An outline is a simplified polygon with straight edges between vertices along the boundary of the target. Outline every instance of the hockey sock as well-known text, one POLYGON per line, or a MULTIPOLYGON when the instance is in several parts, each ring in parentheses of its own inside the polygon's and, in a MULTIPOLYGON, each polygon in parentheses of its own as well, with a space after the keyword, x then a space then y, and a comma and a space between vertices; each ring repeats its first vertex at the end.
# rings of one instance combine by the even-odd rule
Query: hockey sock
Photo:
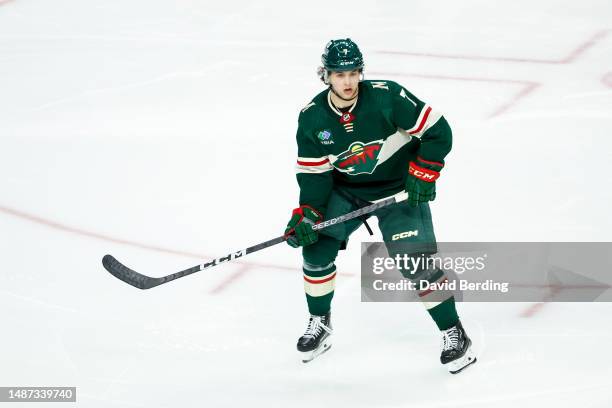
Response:
POLYGON ((304 285, 309 313, 315 315, 324 315, 329 312, 334 292, 335 284, 336 268, 333 262, 327 265, 321 266, 312 265, 305 262, 303 267, 304 277, 304 285))
MULTIPOLYGON (((428 309, 430 315, 436 324, 439 330, 446 330, 456 325, 459 319, 456 309, 454 297, 450 297, 450 298, 440 303, 433 307, 428 309)), ((427 304, 424 305, 427 307, 427 304)))
MULTIPOLYGON (((452 292, 444 289, 439 289, 434 285, 422 288, 417 294, 430 315, 440 330, 445 330, 456 325, 459 319, 456 309, 455 301, 452 292)), ((448 280, 445 273, 439 269, 425 271, 419 278, 425 280, 431 284, 436 284, 438 285, 448 280)), ((419 288, 421 286, 419 280, 419 288)))

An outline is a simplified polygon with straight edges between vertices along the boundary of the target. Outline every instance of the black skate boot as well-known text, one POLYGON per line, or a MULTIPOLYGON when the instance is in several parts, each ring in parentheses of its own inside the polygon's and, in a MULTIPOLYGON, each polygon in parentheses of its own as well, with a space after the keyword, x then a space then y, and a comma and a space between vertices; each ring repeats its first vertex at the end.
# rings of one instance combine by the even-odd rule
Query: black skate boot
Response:
POLYGON ((323 316, 311 315, 304 335, 298 339, 297 348, 302 356, 302 362, 307 363, 328 350, 331 346, 331 336, 332 332, 331 319, 331 313, 329 312, 323 316))
POLYGON ((468 366, 476 362, 476 355, 471 346, 471 341, 465 332, 460 321, 456 325, 446 330, 442 331, 443 337, 441 346, 442 350, 440 358, 442 364, 446 366, 451 374, 455 374, 458 373, 468 366))

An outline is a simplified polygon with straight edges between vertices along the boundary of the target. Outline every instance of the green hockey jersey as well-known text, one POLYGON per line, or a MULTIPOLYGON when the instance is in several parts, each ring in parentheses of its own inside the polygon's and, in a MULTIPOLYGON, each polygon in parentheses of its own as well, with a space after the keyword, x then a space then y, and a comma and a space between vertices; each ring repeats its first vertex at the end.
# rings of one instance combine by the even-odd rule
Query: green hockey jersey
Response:
POLYGON ((342 112, 332 104, 329 88, 322 92, 303 108, 299 116, 297 136, 298 154, 296 170, 300 191, 300 205, 307 204, 325 213, 327 201, 334 186, 339 186, 362 200, 373 201, 399 193, 404 189, 409 161, 419 156, 426 160, 443 162, 451 148, 452 134, 449 126, 443 116, 394 81, 368 80, 360 82, 357 101, 349 111, 342 112))

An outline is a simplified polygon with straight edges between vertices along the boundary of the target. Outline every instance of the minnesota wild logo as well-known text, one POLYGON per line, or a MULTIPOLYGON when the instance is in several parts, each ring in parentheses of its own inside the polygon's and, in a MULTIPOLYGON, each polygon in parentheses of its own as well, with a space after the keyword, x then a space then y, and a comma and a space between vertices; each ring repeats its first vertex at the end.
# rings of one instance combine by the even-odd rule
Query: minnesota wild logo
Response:
POLYGON ((359 142, 352 143, 347 150, 338 155, 336 160, 332 163, 334 167, 340 171, 351 175, 368 174, 372 174, 378 163, 378 158, 384 141, 378 140, 366 144, 359 142))

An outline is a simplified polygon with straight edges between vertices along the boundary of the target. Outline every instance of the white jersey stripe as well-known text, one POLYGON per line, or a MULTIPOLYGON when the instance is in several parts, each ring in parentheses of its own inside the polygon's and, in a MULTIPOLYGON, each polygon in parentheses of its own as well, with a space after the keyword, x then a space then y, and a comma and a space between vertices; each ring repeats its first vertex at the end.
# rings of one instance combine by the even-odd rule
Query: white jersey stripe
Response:
POLYGON ((318 174, 327 172, 333 169, 328 156, 323 156, 321 157, 298 157, 296 167, 296 173, 301 173, 318 174))
POLYGON ((296 165, 296 173, 301 173, 318 174, 327 172, 333 170, 333 169, 332 165, 328 162, 324 164, 316 166, 310 165, 304 166, 306 165, 296 165))
POLYGON ((412 136, 403 130, 398 128, 398 131, 390 136, 385 140, 378 157, 378 165, 380 165, 391 157, 399 150, 405 145, 409 143, 412 139, 412 136))
POLYGON ((323 162, 327 160, 329 160, 328 156, 323 156, 321 157, 314 157, 316 158, 308 157, 298 157, 297 160, 299 162, 308 163, 312 163, 323 162))

